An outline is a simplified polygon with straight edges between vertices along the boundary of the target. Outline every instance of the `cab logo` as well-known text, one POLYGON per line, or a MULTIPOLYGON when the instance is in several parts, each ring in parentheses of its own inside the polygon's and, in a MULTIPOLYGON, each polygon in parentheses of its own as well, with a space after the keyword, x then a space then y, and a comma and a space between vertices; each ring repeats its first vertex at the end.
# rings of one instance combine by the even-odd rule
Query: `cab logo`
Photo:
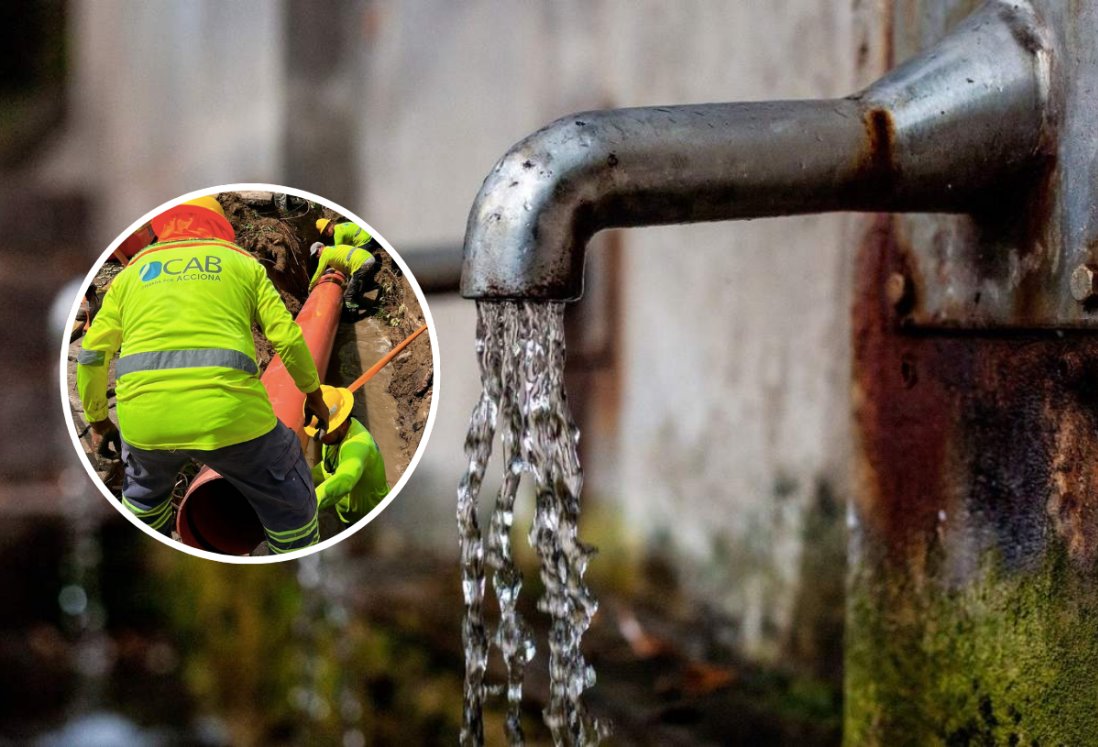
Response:
POLYGON ((139 273, 140 278, 143 283, 148 283, 159 278, 161 282, 165 281, 220 280, 221 264, 221 258, 210 255, 203 258, 197 257, 192 257, 188 260, 181 258, 170 259, 165 262, 154 260, 143 266, 139 273))

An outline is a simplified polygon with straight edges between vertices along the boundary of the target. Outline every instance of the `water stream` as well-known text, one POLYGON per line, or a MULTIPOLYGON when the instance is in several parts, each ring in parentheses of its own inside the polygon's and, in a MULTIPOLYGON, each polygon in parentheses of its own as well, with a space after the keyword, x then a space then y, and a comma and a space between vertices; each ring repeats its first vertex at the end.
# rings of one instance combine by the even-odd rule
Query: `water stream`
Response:
POLYGON ((564 358, 563 303, 515 302, 479 302, 476 347, 484 389, 472 415, 465 446, 468 465, 458 489, 458 511, 465 615, 462 628, 466 662, 462 744, 483 744, 482 710, 485 698, 505 690, 507 703, 506 734, 511 745, 524 743, 520 717, 525 668, 535 655, 534 636, 516 608, 523 578, 514 561, 511 540, 516 495, 523 474, 532 478, 535 494, 535 516, 527 538, 540 559, 540 576, 545 589, 537 608, 550 616, 549 651, 550 697, 542 715, 556 744, 595 744, 609 733, 609 725, 591 718, 580 696, 595 683, 595 673, 582 656, 580 642, 598 606, 582 579, 594 548, 579 542, 577 535, 582 477, 577 451, 579 432, 568 411, 563 383, 564 358), (485 540, 476 517, 478 497, 497 431, 502 444, 503 478, 485 540), (498 647, 508 670, 506 686, 487 686, 485 676, 490 645, 498 647), (492 588, 500 610, 498 623, 491 632, 484 616, 485 566, 492 568, 492 588))

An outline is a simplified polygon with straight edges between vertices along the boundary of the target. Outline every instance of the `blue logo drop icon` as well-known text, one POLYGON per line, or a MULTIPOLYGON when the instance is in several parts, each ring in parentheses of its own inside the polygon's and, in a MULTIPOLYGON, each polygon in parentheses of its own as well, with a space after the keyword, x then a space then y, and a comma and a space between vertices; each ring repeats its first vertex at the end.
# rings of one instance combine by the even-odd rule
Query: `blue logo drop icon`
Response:
POLYGON ((162 270, 162 263, 159 261, 153 261, 141 268, 140 277, 143 282, 147 282, 159 276, 162 270))

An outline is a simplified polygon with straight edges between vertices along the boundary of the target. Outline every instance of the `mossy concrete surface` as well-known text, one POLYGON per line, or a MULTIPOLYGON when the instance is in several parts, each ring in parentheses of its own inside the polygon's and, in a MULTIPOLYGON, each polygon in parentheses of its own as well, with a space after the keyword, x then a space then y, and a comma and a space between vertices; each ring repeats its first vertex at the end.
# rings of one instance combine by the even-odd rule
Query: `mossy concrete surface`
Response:
POLYGON ((909 254, 885 217, 878 219, 864 241, 857 268, 853 392, 859 444, 855 498, 851 506, 845 666, 845 743, 851 745, 1084 745, 1098 741, 1098 340, 1091 333, 1009 330, 993 332, 913 329, 882 292, 890 275, 911 273, 909 254))
POLYGON ((844 740, 847 745, 1074 745, 1093 744, 1098 734, 1098 597, 1092 578, 1073 569, 1065 552, 1053 552, 1041 568, 1019 573, 1006 572, 996 557, 988 556, 976 579, 956 589, 934 582, 919 588, 905 574, 856 571, 850 600, 846 661, 844 740))

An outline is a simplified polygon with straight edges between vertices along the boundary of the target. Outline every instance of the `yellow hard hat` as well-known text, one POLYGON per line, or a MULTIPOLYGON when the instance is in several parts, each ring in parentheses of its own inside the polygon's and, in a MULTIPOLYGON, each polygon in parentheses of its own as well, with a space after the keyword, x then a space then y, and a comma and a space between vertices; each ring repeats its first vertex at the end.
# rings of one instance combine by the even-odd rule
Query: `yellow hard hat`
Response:
MULTIPOLYGON (((354 403, 353 394, 346 388, 321 385, 321 391, 325 401, 329 408, 329 418, 328 431, 336 430, 349 417, 354 403)), ((319 430, 306 423, 304 429, 307 436, 313 439, 319 430)))
POLYGON ((317 220, 315 224, 318 232, 323 233, 326 228, 331 221, 328 219, 322 218, 317 220))
POLYGON ((188 205, 193 205, 205 208, 214 212, 224 218, 226 217, 225 212, 215 196, 211 195, 206 195, 188 201, 183 204, 188 205))

